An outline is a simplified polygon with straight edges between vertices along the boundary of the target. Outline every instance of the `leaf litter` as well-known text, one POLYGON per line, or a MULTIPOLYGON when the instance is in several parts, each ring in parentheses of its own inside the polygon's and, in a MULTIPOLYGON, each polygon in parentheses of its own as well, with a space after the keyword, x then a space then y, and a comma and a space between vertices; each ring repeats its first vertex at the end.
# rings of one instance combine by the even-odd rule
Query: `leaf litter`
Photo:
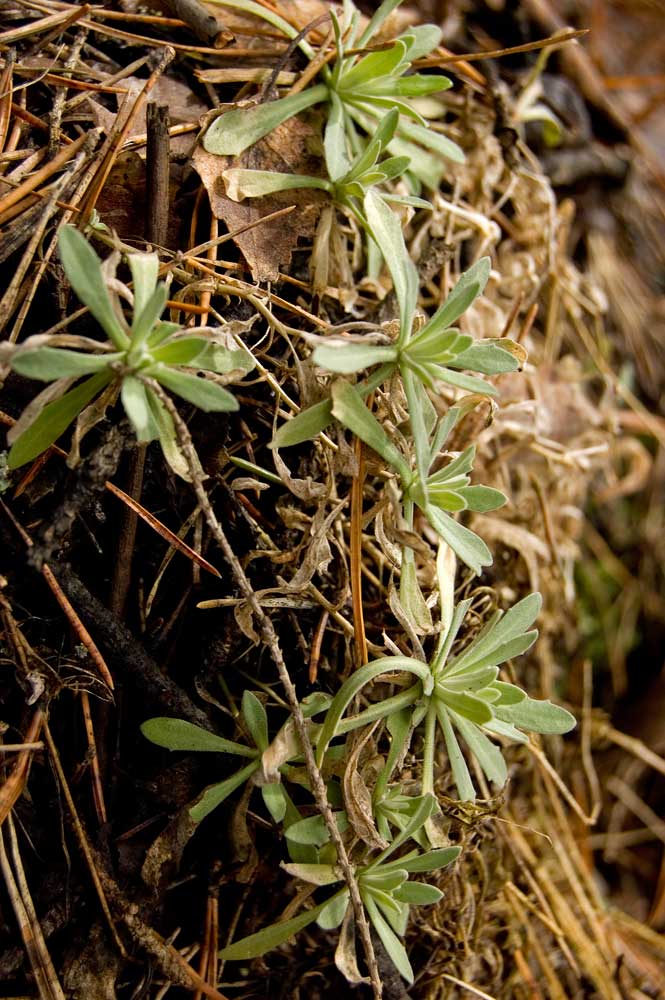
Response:
MULTIPOLYGON (((455 433, 478 439, 478 477, 510 495, 505 509, 470 521, 497 548, 497 569, 478 582, 461 575, 457 597, 470 597, 477 630, 494 610, 538 587, 544 596, 540 641, 512 678, 544 697, 565 697, 582 711, 579 736, 543 740, 561 783, 545 768, 538 746, 511 749, 505 797, 458 804, 445 767, 437 786, 447 834, 466 847, 454 871, 439 874, 444 900, 415 914, 406 943, 419 975, 413 997, 465 997, 475 990, 497 998, 663 996, 665 883, 655 820, 663 792, 653 785, 665 748, 649 726, 662 682, 653 669, 643 684, 635 678, 641 641, 662 635, 662 443, 643 406, 659 420, 662 365, 646 316, 661 317, 663 300, 645 268, 607 238, 607 229, 576 193, 556 191, 535 158, 521 147, 514 162, 501 129, 499 93, 518 94, 520 77, 507 71, 505 83, 455 89, 445 100, 446 125, 468 154, 425 213, 404 223, 413 259, 437 262, 421 292, 421 306, 435 309, 471 255, 492 254, 495 267, 485 296, 463 319, 473 337, 512 336, 529 354, 524 374, 498 376, 499 408, 479 404, 455 433), (623 709, 626 684, 643 712, 642 728, 623 709), (624 439, 641 448, 634 476, 624 439), (635 618, 626 602, 637 586, 635 618), (624 784, 604 780, 618 769, 624 784)), ((236 448, 247 460, 276 470, 285 487, 227 489, 229 472, 210 472, 237 548, 251 566, 257 593, 279 624, 297 670, 320 612, 349 610, 349 480, 356 466, 345 440, 336 430, 299 453, 266 450, 277 409, 280 421, 324 389, 325 376, 310 367, 305 335, 314 329, 276 299, 333 324, 377 320, 377 282, 318 289, 318 304, 310 298, 306 262, 326 200, 301 191, 238 204, 227 197, 220 176, 227 163, 197 147, 191 162, 206 192, 172 165, 172 249, 206 243, 216 219, 220 236, 290 204, 294 213, 234 238, 241 255, 197 273, 164 256, 178 290, 202 303, 201 274, 208 280, 218 316, 245 321, 252 287, 239 280, 248 268, 253 284, 282 282, 262 296, 268 315, 242 335, 282 394, 278 399, 261 378, 246 423, 192 422, 208 471, 220 449, 236 448), (286 590, 301 601, 294 625, 282 603, 286 590)), ((214 928, 206 894, 226 893, 236 921, 251 929, 268 921, 265 885, 274 886, 275 860, 261 818, 244 797, 229 825, 204 834, 192 858, 181 810, 217 771, 188 758, 179 772, 151 755, 136 764, 136 728, 148 709, 132 706, 118 722, 119 758, 111 761, 98 732, 104 784, 121 788, 127 804, 110 816, 118 848, 114 869, 98 857, 116 921, 127 901, 113 886, 121 878, 148 921, 123 920, 141 959, 116 977, 118 960, 87 952, 88 968, 74 965, 90 926, 41 919, 61 935, 45 942, 73 997, 128 996, 123 980, 155 997, 188 979, 173 954, 188 958, 214 928), (154 861, 153 888, 168 871, 169 893, 147 894, 139 876, 147 857, 154 861), (166 946, 152 926, 167 936, 182 925, 179 947, 166 946), (224 863, 226 845, 242 842, 232 868, 224 863), (114 970, 90 985, 94 961, 114 970)), ((228 583, 206 582, 193 596, 190 566, 179 558, 160 569, 165 546, 147 526, 137 537, 130 626, 178 689, 191 690, 193 672, 233 720, 244 676, 273 695, 273 678, 261 659, 255 620, 228 583), (142 580, 160 579, 145 615, 142 580), (221 599, 235 604, 197 612, 192 602, 221 599)), ((2 566, 20 625, 4 619, 3 661, 17 671, 4 712, 19 734, 26 731, 21 665, 28 657, 42 682, 46 668, 59 671, 65 683, 49 705, 52 723, 95 845, 105 844, 87 802, 88 764, 67 735, 81 725, 71 694, 82 682, 67 635, 41 626, 46 595, 37 593, 29 570, 10 554, 2 566)), ((362 530, 364 604, 370 644, 377 656, 404 631, 381 612, 399 578, 394 539, 401 538, 387 484, 368 458, 362 530)), ((219 64, 273 69, 286 46, 261 23, 225 8, 222 15, 237 39, 216 57, 195 43, 162 78, 167 102, 184 107, 171 121, 197 119, 211 93, 199 70, 219 64)), ((117 150, 96 204, 102 221, 138 246, 143 239, 143 165, 129 142, 145 130, 139 115, 117 150)), ((322 960, 320 935, 308 934, 237 983, 225 972, 226 991, 309 987, 311 997, 344 987, 322 960)), ((0 168, 14 187, 47 137, 53 85, 37 82, 15 93, 0 168)), ((115 551, 116 514, 99 499, 76 514, 65 553, 98 598, 115 551)), ((320 170, 317 123, 292 118, 233 165, 308 174, 320 170)), ((48 839, 50 790, 37 768, 19 773, 31 793, 15 809, 55 876, 66 871, 66 849, 48 839)), ((141 505, 176 535, 192 504, 151 456, 141 505)), ((22 500, 10 500, 12 517, 38 531, 51 519, 64 472, 52 455, 22 500)), ((24 335, 44 331, 32 294, 63 302, 61 277, 32 251, 27 276, 9 312, 25 310, 24 335)), ((366 836, 370 772, 362 762, 380 753, 372 733, 350 752, 344 778, 355 833, 366 836)), ((635 211, 635 198, 662 209, 662 193, 638 163, 632 189, 610 196, 624 231, 655 223, 659 211, 635 211)), ((92 79, 101 83, 120 72, 126 55, 110 42, 101 19, 85 26, 92 79)), ((318 669, 323 686, 352 669, 350 635, 331 614, 318 669)), ((357 231, 338 219, 334 246, 345 259, 327 274, 360 277, 357 231)), ((64 118, 55 143, 74 138, 78 127, 114 124, 115 97, 95 95, 100 118, 64 118)), ((3 235, 29 239, 36 199, 27 191, 11 219, 0 212, 3 235)), ((29 972, 5 928, 4 977, 19 991, 29 990, 29 972)), ((25 857, 40 915, 54 913, 63 898, 25 857)), ((422 519, 417 573, 428 591, 436 577, 434 538, 422 519)), ((125 29, 138 33, 140 53, 163 46, 127 4, 125 29)), ((347 924, 335 957, 348 978, 361 980, 347 924)), ((326 10, 322 3, 279 5, 301 29, 326 10)), ((104 606, 90 601, 78 610, 105 636, 116 635, 104 606)), ((61 35, 62 49, 45 44, 51 70, 62 74, 77 26, 61 35)), ((10 419, 21 412, 26 389, 10 376, 2 395, 10 419)), ((456 9, 458 48, 465 52, 464 16, 487 28, 482 11, 456 9)), ((89 891, 77 857, 72 892, 76 903, 90 908, 89 891)), ((97 168, 88 154, 87 173, 68 200, 80 206, 97 168)), ((386 401, 397 433, 408 430, 399 400, 386 401)), ((9 3, 7 26, 39 16, 9 3)), ((193 143, 194 134, 170 139, 174 161, 193 143)), ((225 572, 205 533, 195 545, 225 572)), ((108 734, 108 709, 94 705, 95 724, 108 734)), ((291 746, 264 762, 271 776, 291 746)), ((523 8, 542 32, 543 13, 523 8)), ((221 714, 206 717, 216 731, 221 714)))

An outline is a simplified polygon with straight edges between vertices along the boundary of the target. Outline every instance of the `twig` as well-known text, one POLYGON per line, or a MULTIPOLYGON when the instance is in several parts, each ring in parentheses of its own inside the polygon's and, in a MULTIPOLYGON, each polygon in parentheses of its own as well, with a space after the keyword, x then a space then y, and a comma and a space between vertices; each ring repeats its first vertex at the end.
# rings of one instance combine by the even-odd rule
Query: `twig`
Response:
MULTIPOLYGON (((12 770, 0 789, 0 826, 5 820, 24 789, 32 760, 33 750, 27 749, 20 752, 12 770)), ((29 745, 36 742, 40 735, 43 722, 43 713, 38 708, 33 716, 28 730, 25 735, 25 743, 29 745)))
POLYGON ((199 40, 216 49, 221 49, 230 43, 234 41, 234 35, 220 19, 196 0, 166 0, 166 4, 176 16, 186 23, 199 40))
POLYGON ((0 865, 5 881, 6 886, 35 979, 41 1000, 66 1000, 54 969, 36 914, 23 869, 13 824, 9 815, 7 822, 12 858, 14 865, 13 871, 5 847, 2 831, 0 827, 0 865))
POLYGON ((198 471, 200 464, 188 429, 171 398, 154 379, 143 378, 144 383, 154 392, 172 417, 178 438, 189 467, 193 485, 203 514, 230 567, 240 590, 252 609, 276 667, 292 713, 295 726, 302 748, 308 775, 317 807, 323 819, 337 853, 340 868, 346 881, 372 984, 375 1000, 382 1000, 382 986, 368 924, 354 871, 328 801, 325 784, 316 763, 299 700, 284 659, 279 641, 271 620, 258 601, 253 589, 214 512, 198 471))
POLYGON ((166 246, 168 228, 169 208, 169 110, 167 105, 149 101, 146 111, 147 138, 146 153, 146 238, 149 243, 160 246, 166 246))

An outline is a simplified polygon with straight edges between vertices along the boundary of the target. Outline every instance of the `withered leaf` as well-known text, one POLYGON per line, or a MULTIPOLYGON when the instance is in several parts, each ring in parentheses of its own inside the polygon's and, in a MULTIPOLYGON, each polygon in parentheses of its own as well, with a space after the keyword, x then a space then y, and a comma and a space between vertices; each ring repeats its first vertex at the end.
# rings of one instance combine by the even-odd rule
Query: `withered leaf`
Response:
POLYGON ((195 150, 192 163, 207 190, 213 214, 233 232, 282 208, 293 205, 295 209, 289 214, 257 226, 235 237, 235 242, 243 254, 256 282, 275 281, 281 268, 288 265, 299 240, 312 239, 319 215, 327 199, 323 192, 308 190, 286 191, 237 203, 227 196, 221 173, 228 168, 235 167, 321 176, 320 137, 314 123, 317 119, 313 113, 305 118, 291 118, 238 157, 219 156, 208 152, 200 145, 195 150))
POLYGON ((348 762, 343 778, 343 793, 346 811, 351 826, 357 836, 370 847, 382 850, 388 846, 388 842, 380 835, 374 823, 371 794, 359 770, 360 757, 376 728, 376 723, 372 728, 359 738, 355 740, 348 758, 348 762))

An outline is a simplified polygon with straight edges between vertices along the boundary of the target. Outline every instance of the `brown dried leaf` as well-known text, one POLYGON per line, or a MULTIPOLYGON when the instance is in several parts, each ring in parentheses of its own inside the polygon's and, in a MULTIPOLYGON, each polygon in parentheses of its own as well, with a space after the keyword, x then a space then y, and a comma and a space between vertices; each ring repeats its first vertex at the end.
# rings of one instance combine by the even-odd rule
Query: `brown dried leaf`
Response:
POLYGON ((334 958, 335 964, 339 971, 343 974, 347 981, 353 984, 368 983, 369 979, 361 975, 357 962, 355 924, 352 908, 349 905, 342 924, 334 958))
POLYGON ((346 811, 351 826, 358 837, 371 848, 382 850, 388 846, 388 842, 380 835, 374 823, 371 794, 359 770, 360 757, 376 728, 376 724, 362 736, 354 741, 343 778, 343 793, 346 811))
POLYGON ((323 505, 318 508, 311 523, 309 530, 310 541, 300 562, 299 568, 289 584, 289 590, 301 590, 310 582, 315 574, 324 572, 333 557, 328 539, 330 527, 346 503, 345 499, 336 504, 331 512, 327 516, 323 505))
POLYGON ((198 145, 191 161, 207 190, 213 214, 224 222, 230 231, 239 229, 287 206, 297 206, 290 214, 255 227, 233 238, 245 258, 256 282, 273 281, 278 278, 280 268, 288 265, 299 240, 312 238, 326 197, 322 192, 307 190, 287 191, 238 203, 227 197, 222 175, 223 170, 234 167, 321 176, 322 160, 313 150, 321 147, 318 131, 313 125, 314 116, 310 114, 307 119, 291 118, 238 157, 216 156, 198 145))

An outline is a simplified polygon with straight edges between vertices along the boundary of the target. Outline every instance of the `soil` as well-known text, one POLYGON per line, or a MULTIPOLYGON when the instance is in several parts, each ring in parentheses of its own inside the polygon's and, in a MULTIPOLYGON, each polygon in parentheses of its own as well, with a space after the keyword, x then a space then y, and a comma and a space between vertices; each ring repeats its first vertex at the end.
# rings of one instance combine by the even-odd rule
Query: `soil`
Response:
MULTIPOLYGON (((472 522, 494 553, 494 563, 479 579, 460 569, 456 592, 472 599, 475 626, 535 588, 544 595, 539 643, 513 667, 520 685, 569 707, 580 723, 574 733, 508 749, 509 780, 503 793, 460 804, 446 760, 439 761, 437 790, 449 839, 465 848, 454 869, 440 872, 441 903, 415 909, 405 940, 417 981, 408 989, 374 939, 384 997, 613 1000, 665 997, 664 704, 665 201, 662 12, 655 3, 433 1, 394 13, 391 28, 429 19, 444 27, 443 69, 453 78, 443 119, 466 156, 431 197, 433 208, 404 222, 408 245, 421 274, 423 308, 435 307, 470 260, 489 252, 497 276, 467 321, 474 337, 510 333, 530 354, 524 372, 497 377, 498 407, 480 404, 457 429, 453 451, 477 441, 479 481, 504 489, 511 503, 472 522), (592 31, 552 50, 536 97, 560 122, 559 144, 549 145, 542 117, 524 115, 524 90, 545 41, 561 29, 592 31)), ((289 707, 257 620, 202 514, 193 488, 169 469, 157 444, 138 448, 120 405, 112 405, 82 441, 78 464, 57 448, 13 473, 0 463, 0 644, 2 741, 0 803, 0 995, 75 1000, 372 996, 368 985, 351 985, 333 963, 338 934, 311 928, 261 959, 219 964, 217 949, 296 911, 304 888, 281 869, 286 845, 252 784, 240 789, 199 825, 188 814, 203 789, 233 773, 226 755, 167 752, 144 739, 139 726, 154 716, 178 717, 233 741, 246 739, 238 709, 244 689, 255 690, 281 725, 289 707)), ((204 18, 189 3, 124 0, 90 8, 52 0, 0 0, 0 328, 7 343, 63 325, 72 334, 100 336, 69 288, 55 251, 61 222, 102 221, 92 244, 105 257, 111 244, 156 249, 173 276, 168 309, 177 323, 226 327, 251 349, 261 366, 232 387, 239 412, 208 415, 182 403, 216 516, 274 627, 299 696, 333 692, 358 664, 351 536, 361 540, 363 625, 371 657, 404 634, 386 604, 398 535, 388 516, 381 465, 338 427, 325 440, 271 452, 274 426, 325 391, 304 336, 337 324, 390 322, 397 314, 388 276, 365 278, 360 235, 341 215, 333 226, 327 282, 313 288, 317 234, 327 201, 304 190, 237 204, 225 192, 220 161, 197 142, 203 116, 251 96, 273 71, 292 85, 307 65, 264 20, 211 3, 204 18), (146 104, 168 107, 169 134, 147 142, 146 104), (353 479, 361 484, 361 510, 352 515, 353 479)), ((250 152, 251 166, 321 174, 321 114, 315 110, 285 124, 250 152)), ((35 395, 35 383, 12 372, 0 352, 0 422, 8 429, 35 395)), ((282 14, 302 29, 326 11, 325 0, 279 0, 282 14)), ((418 555, 421 578, 434 586, 434 540, 421 524, 418 555)), ((325 23, 311 32, 317 46, 329 44, 325 23)))

